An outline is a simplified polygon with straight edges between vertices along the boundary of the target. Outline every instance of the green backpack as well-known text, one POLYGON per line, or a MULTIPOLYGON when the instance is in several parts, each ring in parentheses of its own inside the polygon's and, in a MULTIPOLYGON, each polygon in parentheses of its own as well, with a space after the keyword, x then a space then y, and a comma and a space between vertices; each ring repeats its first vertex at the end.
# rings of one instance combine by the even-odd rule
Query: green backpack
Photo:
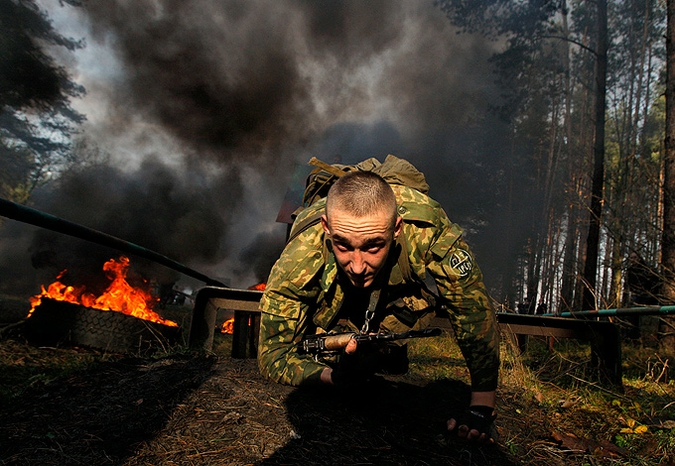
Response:
MULTIPOLYGON (((406 186, 417 190, 428 195, 429 189, 424 174, 406 160, 398 158, 392 155, 388 155, 383 163, 374 158, 370 158, 355 165, 329 164, 314 157, 310 158, 309 165, 317 167, 309 174, 304 192, 301 206, 292 213, 293 220, 305 209, 320 199, 326 197, 331 186, 338 178, 351 171, 371 171, 379 175, 390 184, 406 186)), ((318 223, 324 211, 320 211, 298 223, 294 223, 288 237, 288 242, 307 229, 318 223)))
POLYGON ((316 167, 309 175, 303 197, 303 206, 300 210, 311 205, 319 199, 326 197, 331 186, 338 178, 351 171, 371 171, 379 175, 390 184, 401 185, 413 188, 425 194, 429 193, 429 186, 426 181, 424 174, 406 160, 398 158, 392 155, 388 155, 383 164, 374 158, 370 158, 355 165, 329 164, 312 157, 308 164, 316 167))

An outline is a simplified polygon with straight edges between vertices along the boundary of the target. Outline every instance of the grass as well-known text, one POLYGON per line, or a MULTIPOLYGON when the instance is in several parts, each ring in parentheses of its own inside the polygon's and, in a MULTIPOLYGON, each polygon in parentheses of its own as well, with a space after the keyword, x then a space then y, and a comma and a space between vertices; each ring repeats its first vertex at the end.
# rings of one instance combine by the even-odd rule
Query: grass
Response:
MULTIPOLYGON (((587 345, 571 340, 556 341, 551 349, 545 339, 530 339, 527 352, 521 355, 516 346, 504 337, 501 349, 502 366, 498 394, 498 418, 496 423, 500 431, 500 445, 521 465, 675 465, 675 358, 652 345, 623 343, 623 390, 595 384, 589 376, 590 351, 587 345)), ((0 339, 0 406, 11 402, 29 389, 37 389, 55 379, 118 357, 102 352, 72 348, 35 348, 16 339, 0 339)), ((469 383, 469 375, 459 349, 451 335, 415 340, 410 342, 410 377, 431 380, 453 379, 469 383)), ((221 356, 230 356, 232 337, 215 333, 214 352, 221 356)))
POLYGON ((67 377, 72 372, 89 367, 112 356, 90 350, 50 348, 40 348, 31 346, 16 340, 8 339, 0 342, 0 406, 11 401, 22 394, 27 389, 41 385, 45 385, 57 378, 67 377))
MULTIPOLYGON (((633 465, 675 465, 675 357, 665 354, 654 346, 623 343, 623 389, 600 386, 590 378, 590 350, 588 345, 571 340, 556 341, 551 349, 545 339, 530 338, 527 351, 522 356, 516 346, 504 337, 501 349, 502 364, 498 394, 498 421, 502 445, 524 464, 633 465)), ((447 378, 469 381, 460 351, 453 339, 449 337, 417 340, 411 343, 411 373, 435 379, 447 378)))

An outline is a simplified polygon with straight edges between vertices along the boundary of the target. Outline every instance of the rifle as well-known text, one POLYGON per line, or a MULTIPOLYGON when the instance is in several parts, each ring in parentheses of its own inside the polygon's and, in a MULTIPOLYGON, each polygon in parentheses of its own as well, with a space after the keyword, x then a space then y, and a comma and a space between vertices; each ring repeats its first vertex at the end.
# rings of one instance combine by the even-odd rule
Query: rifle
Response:
POLYGON ((346 347, 349 341, 353 339, 360 343, 365 342, 390 341, 405 339, 431 337, 440 335, 442 332, 440 328, 429 328, 421 330, 410 330, 399 333, 389 333, 365 334, 353 332, 337 333, 333 334, 329 333, 313 335, 304 338, 301 342, 301 352, 317 355, 321 354, 334 353, 339 351, 346 347))

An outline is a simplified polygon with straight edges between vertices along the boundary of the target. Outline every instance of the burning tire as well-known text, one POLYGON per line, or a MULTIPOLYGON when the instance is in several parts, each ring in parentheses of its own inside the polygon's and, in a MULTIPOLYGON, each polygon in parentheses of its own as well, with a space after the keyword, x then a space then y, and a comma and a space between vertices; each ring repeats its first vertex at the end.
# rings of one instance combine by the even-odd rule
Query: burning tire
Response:
POLYGON ((110 311, 103 311, 65 302, 48 299, 44 299, 26 322, 26 336, 32 344, 47 346, 66 344, 89 347, 117 353, 136 353, 168 348, 179 341, 180 328, 154 323, 118 312, 110 311))

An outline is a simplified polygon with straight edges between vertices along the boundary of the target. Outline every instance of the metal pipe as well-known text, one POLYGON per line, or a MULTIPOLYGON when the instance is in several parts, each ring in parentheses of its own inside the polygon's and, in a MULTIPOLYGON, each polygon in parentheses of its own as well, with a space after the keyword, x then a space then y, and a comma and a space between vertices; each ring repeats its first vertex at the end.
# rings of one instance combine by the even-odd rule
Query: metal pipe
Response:
POLYGON ((96 230, 86 227, 22 205, 0 198, 0 215, 15 220, 78 238, 151 260, 186 275, 204 282, 208 285, 226 287, 222 283, 198 272, 163 255, 135 244, 96 230))
POLYGON ((572 317, 591 317, 614 316, 649 315, 664 315, 675 314, 675 306, 646 306, 644 307, 622 308, 609 309, 589 310, 573 312, 564 312, 556 315, 551 313, 541 314, 544 316, 572 317))

